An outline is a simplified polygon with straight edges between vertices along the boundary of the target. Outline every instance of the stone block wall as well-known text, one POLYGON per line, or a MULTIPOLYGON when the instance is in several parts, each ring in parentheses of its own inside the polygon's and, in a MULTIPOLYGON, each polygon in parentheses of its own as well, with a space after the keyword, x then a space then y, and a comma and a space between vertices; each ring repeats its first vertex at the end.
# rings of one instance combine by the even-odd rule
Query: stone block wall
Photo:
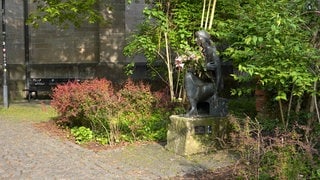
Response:
MULTIPOLYGON (((132 4, 126 4, 126 0, 110 0, 111 9, 100 4, 100 10, 109 22, 101 24, 87 24, 78 29, 73 27, 66 29, 59 29, 49 24, 43 24, 37 29, 29 28, 29 61, 25 57, 25 45, 23 7, 23 0, 6 0, 6 6, 7 50, 7 57, 9 77, 8 76, 9 96, 10 100, 23 100, 25 96, 24 88, 26 88, 26 79, 38 77, 47 78, 59 78, 63 77, 70 78, 82 78, 87 79, 104 77, 113 81, 118 82, 127 79, 123 72, 123 67, 129 60, 124 56, 122 52, 126 42, 126 38, 134 29, 138 23, 142 21, 142 16, 141 12, 145 5, 143 0, 132 4)), ((0 98, 2 101, 2 83, 3 79, 2 56, 2 50, 1 52, 0 93, 0 98)), ((144 57, 138 57, 136 61, 144 61, 144 57)), ((29 0, 29 11, 34 8, 29 0)))
MULTIPOLYGON (((6 28, 6 49, 7 59, 8 79, 9 95, 10 99, 16 99, 16 97, 21 97, 22 92, 18 92, 18 89, 23 89, 25 81, 24 60, 25 53, 24 46, 24 28, 23 5, 23 1, 19 0, 5 0, 6 8, 5 12, 6 16, 5 18, 6 28)), ((3 61, 3 55, 1 50, 0 58, 1 68, 0 75, 1 83, 0 93, 0 98, 2 101, 3 94, 2 90, 3 76, 3 67, 2 69, 3 61)), ((1 37, 1 45, 2 43, 2 35, 1 37)), ((1 31, 2 34, 2 28, 1 31)))
POLYGON ((99 42, 98 25, 85 25, 82 29, 77 29, 73 27, 64 30, 60 30, 48 24, 43 24, 45 25, 41 25, 39 29, 30 28, 30 64, 65 64, 76 63, 92 63, 98 61, 99 46, 99 42))

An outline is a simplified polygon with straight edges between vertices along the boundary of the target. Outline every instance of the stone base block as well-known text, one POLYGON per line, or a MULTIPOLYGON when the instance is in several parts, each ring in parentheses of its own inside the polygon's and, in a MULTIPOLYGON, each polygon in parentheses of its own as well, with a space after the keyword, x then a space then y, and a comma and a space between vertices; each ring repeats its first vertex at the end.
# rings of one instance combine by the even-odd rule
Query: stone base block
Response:
POLYGON ((166 148, 170 151, 172 151, 179 155, 186 156, 199 153, 204 153, 218 149, 217 148, 217 140, 225 139, 227 135, 228 131, 228 117, 214 117, 210 116, 200 117, 187 117, 176 115, 172 115, 170 118, 171 122, 168 128, 167 137, 167 143, 166 148))

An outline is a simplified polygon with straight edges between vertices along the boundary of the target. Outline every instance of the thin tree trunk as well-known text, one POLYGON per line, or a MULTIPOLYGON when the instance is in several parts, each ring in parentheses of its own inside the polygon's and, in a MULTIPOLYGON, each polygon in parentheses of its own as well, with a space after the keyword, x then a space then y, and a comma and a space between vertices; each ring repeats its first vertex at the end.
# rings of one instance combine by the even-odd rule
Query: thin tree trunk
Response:
POLYGON ((316 111, 317 117, 319 124, 320 122, 320 115, 319 108, 318 104, 319 104, 317 101, 316 95, 315 97, 315 105, 316 109, 315 107, 316 111))
POLYGON ((301 97, 298 97, 297 102, 295 109, 295 112, 296 114, 300 112, 301 108, 301 104, 302 102, 301 97))
POLYGON ((166 65, 167 63, 168 77, 169 83, 170 93, 171 101, 174 101, 175 97, 174 99, 174 94, 173 79, 173 75, 171 61, 169 51, 169 46, 168 41, 167 32, 164 33, 165 38, 166 50, 166 58, 167 60, 166 65))
POLYGON ((293 94, 294 86, 293 86, 291 91, 288 107, 287 112, 286 123, 286 127, 288 127, 289 120, 290 116, 292 103, 293 99, 293 94))
POLYGON ((285 127, 286 130, 287 128, 285 121, 283 109, 282 102, 281 100, 278 100, 279 106, 280 111, 281 119, 282 122, 285 127))
MULTIPOLYGON (((316 112, 316 116, 320 124, 320 117, 318 104, 317 99, 317 95, 315 94, 311 96, 310 110, 310 113, 313 113, 314 111, 316 112)), ((314 91, 318 90, 317 89, 317 81, 315 81, 314 84, 314 91)))

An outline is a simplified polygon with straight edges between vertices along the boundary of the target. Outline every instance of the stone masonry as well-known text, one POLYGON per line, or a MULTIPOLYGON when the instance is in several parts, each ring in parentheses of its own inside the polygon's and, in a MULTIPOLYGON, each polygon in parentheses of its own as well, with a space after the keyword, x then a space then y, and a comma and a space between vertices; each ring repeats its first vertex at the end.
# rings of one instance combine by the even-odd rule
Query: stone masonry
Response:
MULTIPOLYGON (((122 53, 126 38, 135 28, 138 23, 142 21, 142 11, 145 6, 144 1, 138 1, 127 5, 125 0, 110 0, 111 9, 107 8, 101 4, 100 9, 109 22, 102 24, 87 24, 78 29, 72 27, 68 29, 61 30, 49 24, 42 24, 37 30, 29 26, 29 62, 25 57, 24 15, 23 1, 19 0, 6 0, 6 23, 7 41, 6 46, 9 77, 8 76, 9 94, 10 100, 18 100, 25 97, 25 92, 21 91, 26 87, 26 78, 81 78, 85 79, 99 77, 104 77, 113 81, 120 81, 124 80, 125 76, 122 71, 122 67, 129 61, 122 53)), ((3 77, 2 66, 2 51, 0 52, 1 63, 0 85, 2 86, 3 77)), ((29 12, 34 8, 29 0, 29 12)), ((144 58, 139 58, 134 60, 140 62, 144 62, 144 58)), ((0 99, 2 99, 2 88, 0 88, 0 99)))

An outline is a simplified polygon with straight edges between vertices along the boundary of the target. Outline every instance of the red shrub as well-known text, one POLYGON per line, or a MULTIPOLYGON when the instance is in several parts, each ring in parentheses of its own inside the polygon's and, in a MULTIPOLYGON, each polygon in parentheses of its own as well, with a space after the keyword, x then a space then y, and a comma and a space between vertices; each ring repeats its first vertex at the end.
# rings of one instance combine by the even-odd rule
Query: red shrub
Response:
POLYGON ((151 138, 163 136, 166 126, 163 119, 165 113, 159 113, 159 109, 161 106, 161 109, 167 105, 165 101, 169 100, 165 93, 160 93, 153 94, 149 85, 142 82, 135 83, 130 79, 128 79, 120 90, 116 93, 111 82, 105 79, 93 79, 95 80, 86 81, 82 83, 74 82, 70 82, 66 84, 57 86, 53 91, 52 100, 51 104, 57 111, 63 120, 73 126, 84 126, 89 127, 95 132, 104 134, 104 136, 109 138, 109 143, 117 142, 123 138, 126 140, 134 139, 132 140, 142 139, 149 136, 151 138), (156 131, 161 131, 161 133, 155 132, 156 131))
POLYGON ((135 83, 130 79, 128 79, 125 83, 123 87, 119 92, 118 96, 122 98, 122 104, 125 111, 141 112, 145 112, 146 113, 150 112, 150 108, 152 105, 154 101, 154 97, 153 97, 150 89, 150 85, 145 84, 142 82, 135 83))
POLYGON ((111 82, 104 79, 95 79, 93 80, 89 80, 82 83, 74 82, 70 82, 66 84, 62 85, 58 85, 53 91, 51 104, 57 111, 63 119, 68 121, 71 123, 81 124, 84 119, 89 118, 94 115, 95 115, 102 110, 110 111, 107 113, 111 113, 116 105, 117 107, 117 103, 118 97, 114 94, 114 90, 111 82), (73 122, 78 121, 80 122, 73 122))

